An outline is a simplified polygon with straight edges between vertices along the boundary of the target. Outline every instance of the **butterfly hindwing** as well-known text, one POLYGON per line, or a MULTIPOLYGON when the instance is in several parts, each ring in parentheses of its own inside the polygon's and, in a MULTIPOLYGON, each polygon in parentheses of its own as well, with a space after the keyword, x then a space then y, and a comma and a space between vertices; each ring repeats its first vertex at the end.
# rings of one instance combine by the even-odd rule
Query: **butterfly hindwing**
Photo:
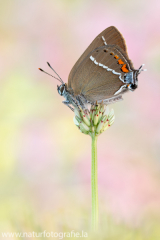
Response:
POLYGON ((125 51, 122 51, 118 46, 114 45, 106 45, 96 49, 89 53, 87 57, 81 62, 76 70, 71 83, 71 87, 73 90, 75 95, 83 95, 88 101, 93 102, 97 100, 106 99, 111 97, 124 85, 125 85, 124 81, 124 77, 125 73, 131 69, 132 65, 130 61, 125 59, 127 58, 125 51))
POLYGON ((77 69, 81 63, 87 56, 87 55, 95 49, 102 46, 106 46, 112 44, 119 46, 126 54, 128 58, 127 51, 127 50, 126 46, 125 41, 121 33, 113 26, 112 26, 106 29, 97 36, 85 51, 78 60, 73 67, 69 75, 68 81, 68 85, 69 89, 73 80, 74 75, 77 69))

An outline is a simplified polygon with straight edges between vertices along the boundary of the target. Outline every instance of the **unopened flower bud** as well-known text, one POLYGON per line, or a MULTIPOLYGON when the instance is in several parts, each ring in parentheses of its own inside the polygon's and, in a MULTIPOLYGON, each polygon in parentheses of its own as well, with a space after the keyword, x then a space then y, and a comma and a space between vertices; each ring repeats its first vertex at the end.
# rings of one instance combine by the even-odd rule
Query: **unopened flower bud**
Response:
POLYGON ((109 121, 109 125, 112 125, 113 124, 115 120, 115 116, 113 116, 109 121))
POLYGON ((96 132, 98 135, 103 128, 104 122, 104 121, 101 120, 98 125, 96 131, 96 132))
POLYGON ((106 115, 108 118, 109 112, 109 107, 107 106, 104 111, 103 115, 106 115))
POLYGON ((90 126, 90 122, 87 116, 88 115, 83 115, 82 119, 83 117, 83 120, 87 126, 90 126))
POLYGON ((100 110, 103 114, 104 111, 104 107, 105 109, 104 104, 101 104, 100 106, 100 110))
POLYGON ((102 112, 100 110, 99 112, 99 123, 101 120, 102 116, 102 112))
POLYGON ((110 126, 107 121, 107 124, 104 126, 103 131, 107 130, 110 126))
POLYGON ((98 112, 97 110, 94 116, 94 125, 97 125, 99 118, 98 112))
POLYGON ((104 122, 106 122, 107 118, 107 116, 105 115, 103 115, 101 120, 104 122))
POLYGON ((79 122, 77 120, 75 115, 73 119, 73 120, 76 126, 79 126, 79 122))
POLYGON ((87 135, 88 135, 88 131, 86 129, 85 130, 81 124, 79 128, 81 132, 87 135))
POLYGON ((82 121, 82 119, 76 115, 75 118, 78 122, 79 123, 83 122, 82 121))
POLYGON ((112 108, 108 115, 108 119, 111 119, 114 115, 114 110, 112 108))
POLYGON ((89 131, 89 128, 83 121, 79 123, 80 128, 83 129, 85 130, 83 131, 89 131))
POLYGON ((79 110, 76 108, 74 108, 75 117, 76 116, 78 116, 80 119, 81 117, 79 110))

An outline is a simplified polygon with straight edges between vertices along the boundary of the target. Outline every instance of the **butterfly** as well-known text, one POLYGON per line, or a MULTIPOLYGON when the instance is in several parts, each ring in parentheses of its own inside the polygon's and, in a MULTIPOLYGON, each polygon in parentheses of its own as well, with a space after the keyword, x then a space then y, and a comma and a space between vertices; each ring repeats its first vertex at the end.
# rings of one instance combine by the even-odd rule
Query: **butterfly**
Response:
POLYGON ((57 85, 57 90, 59 94, 65 98, 64 104, 68 106, 72 111, 76 107, 84 109, 86 108, 87 103, 93 104, 103 102, 104 104, 108 104, 116 102, 122 100, 122 94, 128 91, 134 91, 138 86, 138 76, 141 72, 147 70, 141 68, 145 65, 143 63, 138 70, 135 70, 131 61, 128 56, 126 44, 122 34, 118 31, 116 27, 112 26, 107 28, 96 37, 81 56, 75 64, 70 72, 67 85, 60 77, 51 66, 47 61, 47 65, 54 71, 57 77, 51 75, 46 72, 40 68, 40 70, 55 78, 61 82, 61 86, 57 85))

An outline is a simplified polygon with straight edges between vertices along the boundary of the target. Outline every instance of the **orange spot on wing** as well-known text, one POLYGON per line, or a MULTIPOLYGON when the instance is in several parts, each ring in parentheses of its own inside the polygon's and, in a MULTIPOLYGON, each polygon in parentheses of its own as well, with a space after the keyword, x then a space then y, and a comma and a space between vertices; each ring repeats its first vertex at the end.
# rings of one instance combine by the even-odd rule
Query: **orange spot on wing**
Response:
POLYGON ((125 64, 124 63, 121 59, 117 61, 119 62, 117 63, 121 64, 125 64))
POLYGON ((124 64, 121 69, 123 70, 121 71, 128 73, 126 72, 130 72, 129 71, 126 66, 126 64, 124 64))
POLYGON ((117 55, 113 56, 117 59, 119 58, 117 55))

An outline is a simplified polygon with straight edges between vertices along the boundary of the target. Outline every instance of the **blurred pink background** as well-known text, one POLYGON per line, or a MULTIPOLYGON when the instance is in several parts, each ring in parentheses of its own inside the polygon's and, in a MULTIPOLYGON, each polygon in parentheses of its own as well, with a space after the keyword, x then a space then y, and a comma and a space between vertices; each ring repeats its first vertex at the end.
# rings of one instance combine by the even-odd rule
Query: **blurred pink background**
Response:
POLYGON ((47 221, 59 228, 64 224, 72 228, 84 229, 90 220, 91 200, 90 182, 91 172, 91 138, 80 133, 73 122, 73 113, 62 103, 63 99, 57 92, 57 81, 39 71, 39 67, 53 74, 46 64, 47 60, 59 74, 66 83, 70 71, 76 61, 95 37, 106 28, 113 25, 117 27, 124 37, 126 41, 129 56, 136 69, 144 62, 148 72, 142 72, 139 77, 139 86, 137 90, 124 95, 124 100, 109 107, 114 108, 116 119, 114 125, 98 138, 98 168, 99 190, 99 203, 100 215, 110 215, 113 219, 137 226, 147 216, 155 215, 160 216, 160 113, 159 109, 160 99, 160 33, 159 22, 160 2, 156 0, 143 1, 107 1, 103 0, 95 1, 58 1, 52 0, 45 1, 39 0, 29 1, 1 1, 0 16, 0 30, 1 34, 0 47, 0 75, 1 79, 0 86, 0 186, 1 198, 0 209, 1 215, 0 220, 2 229, 13 229, 17 223, 24 229, 26 216, 33 215, 36 223, 42 225, 47 221))

